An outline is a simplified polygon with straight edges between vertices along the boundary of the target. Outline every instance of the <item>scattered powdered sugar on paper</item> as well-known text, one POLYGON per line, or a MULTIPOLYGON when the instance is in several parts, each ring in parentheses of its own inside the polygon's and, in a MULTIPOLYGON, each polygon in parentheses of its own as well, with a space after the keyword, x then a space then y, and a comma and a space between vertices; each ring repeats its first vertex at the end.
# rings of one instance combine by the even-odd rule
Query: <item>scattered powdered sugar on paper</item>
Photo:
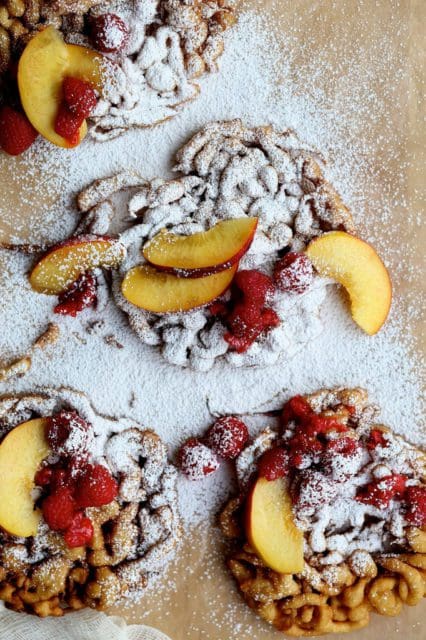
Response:
MULTIPOLYGON (((98 316, 92 311, 82 313, 79 319, 60 318, 61 336, 52 354, 35 353, 32 369, 24 378, 0 385, 1 393, 28 390, 44 385, 66 385, 87 392, 98 412, 119 416, 124 414, 157 431, 169 445, 171 455, 187 437, 203 433, 214 419, 212 414, 237 413, 244 415, 279 407, 289 396, 335 385, 367 387, 371 400, 381 405, 383 422, 415 444, 425 445, 421 362, 414 356, 408 321, 417 317, 415 301, 400 298, 397 288, 402 279, 414 283, 420 272, 411 265, 412 247, 395 241, 408 225, 415 232, 419 222, 411 210, 406 188, 407 151, 394 122, 386 122, 386 108, 406 74, 404 49, 395 49, 392 39, 382 39, 367 49, 362 39, 374 40, 375 33, 367 28, 367 17, 360 13, 358 48, 346 53, 341 68, 329 68, 326 54, 310 60, 294 54, 294 41, 299 43, 303 25, 295 24, 278 39, 266 20, 250 12, 241 14, 239 25, 228 34, 220 73, 203 79, 201 96, 173 121, 153 129, 128 132, 119 139, 99 145, 89 141, 73 152, 59 151, 39 141, 22 161, 30 176, 39 176, 41 165, 45 174, 37 180, 36 190, 14 177, 9 188, 22 194, 22 208, 33 206, 46 191, 51 203, 44 213, 43 234, 33 223, 30 237, 50 243, 70 233, 77 221, 76 210, 69 206, 75 194, 93 180, 125 168, 137 170, 146 178, 170 176, 174 152, 198 129, 212 120, 240 117, 253 126, 270 122, 279 128, 293 127, 302 141, 318 148, 328 160, 327 177, 335 185, 363 228, 363 235, 376 241, 385 260, 400 267, 392 273, 397 289, 390 321, 378 335, 370 338, 354 325, 346 308, 346 302, 337 290, 322 311, 325 333, 299 353, 293 361, 263 369, 234 370, 220 365, 202 375, 167 365, 153 348, 142 345, 130 329, 125 317, 110 300, 98 316), (383 179, 389 161, 400 163, 401 173, 398 180, 383 179), (365 194, 375 194, 375 211, 371 211, 365 194), (300 78, 310 74, 313 83, 300 86, 300 78), (399 224, 390 216, 393 210, 401 212, 399 224), (380 148, 382 167, 373 165, 380 148)), ((13 255, 14 278, 0 285, 12 302, 1 309, 1 353, 20 355, 20 343, 51 319, 48 312, 56 300, 32 293, 24 283, 17 299, 13 298, 16 285, 32 261, 13 255)), ((215 515, 231 490, 231 471, 225 464, 218 473, 197 484, 180 478, 180 508, 187 529, 215 515)), ((249 638, 253 618, 242 614, 243 607, 236 616, 234 609, 216 612, 217 628, 226 627, 229 638, 249 638)), ((16 211, 6 209, 7 193, 1 193, 0 206, 12 225, 16 211)), ((265 420, 257 417, 248 420, 252 435, 265 426, 265 420)), ((396 12, 389 15, 389 33, 402 29, 396 12)), ((303 35, 307 52, 310 33, 303 35)))

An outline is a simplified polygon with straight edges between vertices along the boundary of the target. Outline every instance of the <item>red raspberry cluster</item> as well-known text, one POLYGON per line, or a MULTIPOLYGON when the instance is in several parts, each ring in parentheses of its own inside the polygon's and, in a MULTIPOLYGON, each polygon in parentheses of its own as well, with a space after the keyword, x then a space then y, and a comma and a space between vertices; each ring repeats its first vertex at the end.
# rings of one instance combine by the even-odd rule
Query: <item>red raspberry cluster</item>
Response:
POLYGON ((216 471, 220 464, 219 458, 230 460, 236 458, 241 451, 247 441, 249 436, 247 427, 244 422, 233 416, 226 416, 219 419, 209 428, 204 439, 191 438, 183 444, 179 451, 178 458, 180 469, 187 477, 193 480, 198 480, 216 471))
POLYGON ((232 349, 239 353, 244 353, 260 336, 265 334, 280 324, 280 319, 270 305, 276 289, 299 294, 304 292, 310 285, 313 278, 313 267, 308 257, 301 253, 288 253, 275 264, 273 279, 258 270, 242 270, 236 273, 232 286, 230 303, 215 303, 210 308, 212 315, 220 315, 229 330, 224 337, 232 349))
POLYGON ((67 140, 70 144, 75 146, 79 141, 79 131, 85 119, 91 115, 97 103, 97 96, 93 87, 90 83, 75 77, 66 77, 63 82, 63 99, 59 106, 55 122, 55 132, 67 140))
POLYGON ((84 273, 63 292, 59 295, 58 302, 54 309, 55 314, 68 315, 74 317, 83 310, 96 304, 97 298, 97 282, 95 276, 90 272, 84 273))
POLYGON ((99 507, 110 503, 117 496, 118 486, 108 469, 102 465, 89 463, 89 453, 83 444, 88 441, 83 435, 91 433, 91 425, 85 421, 75 411, 61 411, 53 416, 49 421, 47 429, 47 438, 53 452, 60 456, 60 461, 52 465, 43 466, 36 474, 34 482, 44 490, 41 506, 44 519, 52 530, 62 532, 67 546, 71 548, 89 544, 93 536, 93 524, 83 511, 88 507, 99 507), (73 444, 75 439, 80 445, 77 450, 73 444))
POLYGON ((358 501, 383 509, 387 507, 393 498, 402 498, 406 485, 406 476, 400 474, 394 473, 379 479, 376 479, 360 489, 356 497, 358 501))

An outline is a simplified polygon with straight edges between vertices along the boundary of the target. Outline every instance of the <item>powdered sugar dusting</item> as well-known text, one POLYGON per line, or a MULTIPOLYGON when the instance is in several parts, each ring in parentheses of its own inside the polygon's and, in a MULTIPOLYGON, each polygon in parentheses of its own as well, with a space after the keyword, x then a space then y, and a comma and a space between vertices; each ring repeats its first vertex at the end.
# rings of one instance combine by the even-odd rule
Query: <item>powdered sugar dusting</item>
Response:
MULTIPOLYGON (((25 168, 26 180, 9 168, 11 190, 22 195, 22 203, 12 209, 5 189, 0 196, 4 224, 9 224, 17 241, 30 228, 32 242, 52 242, 69 235, 78 221, 76 209, 69 206, 75 194, 94 179, 131 167, 148 179, 158 176, 170 177, 172 154, 197 130, 211 120, 240 117, 253 126, 269 121, 278 127, 292 126, 303 141, 319 149, 328 160, 327 176, 338 189, 369 237, 376 242, 387 263, 391 264, 395 288, 394 308, 387 326, 375 337, 367 337, 351 321, 343 298, 337 290, 322 311, 325 332, 284 366, 280 363, 265 370, 230 370, 224 366, 200 376, 165 364, 150 347, 141 345, 129 329, 126 319, 110 301, 96 318, 89 310, 78 320, 61 319, 61 335, 55 355, 49 359, 41 352, 34 356, 33 370, 23 379, 0 385, 1 392, 27 390, 42 384, 69 385, 86 391, 102 414, 128 415, 156 429, 174 451, 186 437, 203 433, 217 415, 228 413, 249 414, 280 406, 290 395, 312 391, 323 386, 366 386, 373 401, 381 404, 383 421, 415 444, 425 445, 421 362, 414 356, 410 328, 421 312, 415 290, 421 272, 414 264, 414 240, 420 221, 407 192, 407 171, 411 167, 405 143, 404 118, 394 118, 393 104, 399 97, 406 78, 407 28, 399 3, 386 3, 387 22, 366 3, 333 3, 333 11, 340 17, 338 30, 313 57, 309 46, 328 19, 311 3, 303 21, 297 9, 280 22, 280 35, 272 23, 249 12, 243 13, 238 26, 228 34, 221 74, 204 79, 202 95, 177 118, 159 128, 129 133, 100 147, 89 141, 73 152, 59 151, 40 141, 22 160, 15 162, 1 156, 0 164, 25 168), (17 212, 34 208, 42 213, 25 226, 16 219, 17 212), (359 46, 347 47, 346 25, 359 46), (402 296, 402 282, 411 284, 413 294, 402 296), (45 208, 37 201, 47 194, 50 205, 45 208), (112 335, 123 348, 104 341, 112 335), (36 176, 36 187, 29 180, 36 176), (396 33, 400 47, 394 45, 396 33)), ((32 259, 8 255, 16 284, 20 280, 23 294, 10 306, 2 307, 2 352, 19 355, 21 339, 24 343, 48 314, 54 300, 38 295, 33 300, 23 277, 32 259)), ((208 608, 209 622, 218 636, 241 639, 266 632, 229 591, 230 578, 223 580, 222 556, 216 540, 201 577, 207 582, 222 579, 230 606, 226 608, 215 590, 208 608)), ((198 484, 180 478, 180 502, 187 530, 215 515, 231 490, 229 469, 224 464, 219 472, 198 484)), ((198 611, 188 624, 188 637, 209 637, 198 611)), ((173 610, 173 586, 182 580, 177 573, 164 587, 163 602, 173 610)), ((246 417, 252 436, 265 424, 255 416, 246 417)))

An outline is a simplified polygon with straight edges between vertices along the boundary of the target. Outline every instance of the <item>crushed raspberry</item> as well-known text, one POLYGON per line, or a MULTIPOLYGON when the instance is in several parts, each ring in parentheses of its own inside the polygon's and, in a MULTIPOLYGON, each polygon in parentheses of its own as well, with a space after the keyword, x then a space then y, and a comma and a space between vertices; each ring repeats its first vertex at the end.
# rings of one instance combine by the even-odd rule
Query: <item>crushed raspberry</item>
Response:
POLYGON ((104 53, 113 53, 122 50, 127 44, 129 37, 129 31, 127 26, 123 20, 117 15, 111 13, 107 13, 98 16, 92 19, 90 35, 93 46, 98 50, 104 53))
POLYGON ((239 272, 235 276, 231 293, 231 309, 224 317, 224 321, 230 330, 223 336, 231 348, 239 353, 243 353, 258 339, 260 335, 266 333, 280 324, 280 319, 274 310, 266 306, 274 291, 274 286, 271 279, 261 272, 254 270, 244 270, 239 272))
POLYGON ((219 461, 216 455, 211 449, 196 438, 191 438, 181 446, 178 456, 178 462, 181 470, 190 480, 199 480, 210 474, 215 472, 219 466, 219 461))
POLYGON ((76 505, 71 490, 66 487, 61 487, 44 499, 42 503, 42 511, 44 519, 50 528, 55 531, 61 531, 65 530, 70 526, 73 519, 76 508, 76 505))
POLYGON ((256 270, 240 270, 235 276, 233 283, 238 289, 242 295, 246 297, 252 302, 259 306, 264 306, 268 298, 272 296, 274 292, 274 285, 272 281, 268 276, 261 272, 256 270))
POLYGON ((307 401, 301 396, 294 396, 284 405, 281 418, 282 425, 285 427, 291 420, 298 419, 303 419, 307 418, 313 414, 313 410, 307 401))
POLYGON ((349 457, 353 455, 357 452, 359 448, 359 444, 354 438, 346 437, 341 437, 334 440, 329 440, 326 445, 326 450, 335 454, 342 455, 346 457, 349 457))
POLYGON ((63 292, 59 295, 58 302, 54 309, 55 314, 68 315, 74 317, 83 310, 95 304, 97 300, 97 282, 95 276, 89 272, 84 273, 63 292))
POLYGON ((73 146, 77 145, 79 141, 79 131, 84 119, 71 111, 65 102, 60 103, 56 118, 54 128, 55 132, 69 142, 73 146))
POLYGON ((63 410, 49 418, 47 429, 47 439, 50 446, 54 452, 64 457, 71 457, 83 453, 88 446, 90 440, 92 428, 90 424, 80 417, 77 412, 63 410))
POLYGON ((367 449, 374 450, 378 446, 383 447, 387 447, 389 443, 385 435, 381 430, 377 429, 372 429, 367 440, 366 445, 367 449))
POLYGON ((212 316, 218 316, 225 315, 227 312, 227 306, 225 302, 218 301, 213 303, 209 306, 209 310, 212 316))
POLYGON ((20 155, 31 146, 38 136, 38 133, 29 121, 25 114, 7 105, 0 107, 0 148, 8 154, 14 156, 20 155))
POLYGON ((407 504, 406 521, 417 527, 422 527, 426 526, 426 487, 422 486, 411 486, 407 488, 404 498, 407 504))
POLYGON ((326 434, 332 432, 336 432, 340 433, 348 431, 348 427, 344 424, 331 416, 320 416, 313 414, 310 418, 307 428, 310 432, 316 435, 322 434, 326 434))
POLYGON ((305 462, 306 456, 315 456, 321 454, 325 446, 323 442, 319 440, 315 434, 308 433, 301 425, 296 430, 294 435, 288 442, 291 465, 297 468, 303 467, 305 462))
POLYGON ((380 509, 386 508, 394 497, 401 497, 404 492, 406 483, 406 477, 400 474, 395 473, 383 478, 374 480, 360 490, 355 498, 359 501, 374 506, 380 509))
POLYGON ((314 268, 308 256, 303 253, 289 252, 277 262, 274 268, 274 281, 277 287, 282 291, 291 292, 300 294, 306 291, 310 286, 313 280, 314 274, 314 268))
POLYGON ((53 473, 52 467, 47 466, 43 467, 36 472, 34 480, 35 484, 42 487, 48 486, 51 482, 53 473))
POLYGON ((81 512, 77 512, 74 517, 70 525, 64 533, 64 538, 65 542, 69 548, 74 548, 87 545, 92 541, 94 532, 92 521, 81 512))
POLYGON ((220 457, 226 459, 232 459, 238 456, 248 439, 249 435, 247 427, 244 422, 233 416, 226 416, 217 420, 210 428, 207 433, 206 440, 207 445, 220 457))
POLYGON ((281 417, 281 423, 284 430, 290 422, 295 421, 296 423, 293 434, 288 443, 291 464, 297 468, 304 468, 307 457, 320 455, 328 445, 325 436, 333 432, 342 433, 348 430, 347 426, 340 422, 332 416, 325 416, 317 415, 312 409, 306 399, 301 396, 294 396, 284 406, 281 417))
POLYGON ((265 477, 269 482, 286 476, 289 472, 289 456, 286 450, 282 448, 277 447, 267 450, 261 457, 258 464, 258 472, 260 477, 265 477))
POLYGON ((93 86, 89 83, 76 77, 66 77, 63 82, 63 89, 64 99, 70 111, 78 117, 78 118, 85 119, 90 116, 97 104, 97 98, 93 86))
POLYGON ((118 485, 108 469, 101 465, 98 464, 94 465, 88 465, 83 469, 81 474, 76 483, 75 498, 78 507, 82 508, 91 507, 99 507, 108 504, 114 500, 118 493, 118 485))

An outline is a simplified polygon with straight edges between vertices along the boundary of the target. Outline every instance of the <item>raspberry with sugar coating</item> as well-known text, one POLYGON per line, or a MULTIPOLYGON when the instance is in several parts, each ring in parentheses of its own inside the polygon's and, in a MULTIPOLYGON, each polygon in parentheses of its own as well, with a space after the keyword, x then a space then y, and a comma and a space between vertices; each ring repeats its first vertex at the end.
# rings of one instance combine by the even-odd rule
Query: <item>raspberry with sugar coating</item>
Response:
POLYGON ((181 471, 191 480, 199 480, 210 474, 215 472, 219 466, 219 461, 216 455, 211 449, 196 438, 191 438, 181 446, 178 456, 178 460, 181 471))
POLYGON ((92 19, 91 24, 91 29, 90 34, 91 40, 95 48, 104 53, 114 53, 123 49, 127 44, 129 37, 129 30, 126 24, 118 15, 110 13, 105 13, 92 19))
POLYGON ((207 433, 206 440, 207 445, 219 456, 224 459, 232 459, 238 456, 248 439, 249 435, 247 427, 243 421, 233 416, 225 416, 218 419, 210 428, 207 433))
POLYGON ((274 268, 274 281, 277 287, 282 291, 300 294, 305 292, 310 286, 313 280, 314 274, 314 269, 311 260, 303 253, 289 252, 277 262, 274 268))

